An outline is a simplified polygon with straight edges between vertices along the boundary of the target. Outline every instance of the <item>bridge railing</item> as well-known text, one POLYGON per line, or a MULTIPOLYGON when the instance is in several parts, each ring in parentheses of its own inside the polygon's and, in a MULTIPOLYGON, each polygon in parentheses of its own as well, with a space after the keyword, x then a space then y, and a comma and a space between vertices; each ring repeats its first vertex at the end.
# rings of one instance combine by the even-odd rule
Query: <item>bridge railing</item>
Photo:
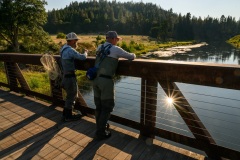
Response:
MULTIPOLYGON (((121 107, 116 107, 110 119, 112 121, 140 131, 140 135, 151 138, 159 137, 201 150, 205 152, 207 156, 216 159, 224 158, 237 159, 240 157, 240 139, 238 135, 240 128, 240 107, 237 105, 240 104, 240 97, 236 98, 221 96, 224 93, 239 94, 240 86, 240 67, 236 65, 229 65, 188 62, 175 62, 156 60, 149 60, 137 59, 133 61, 121 60, 116 74, 127 79, 124 83, 121 79, 116 85, 116 99, 121 107), (173 98, 172 104, 165 104, 166 98, 173 98), (216 95, 212 94, 213 90, 216 92, 223 92, 216 95), (130 76, 137 81, 132 81, 128 79, 130 76), (136 108, 128 107, 130 104, 136 108), (230 131, 225 133, 224 130, 230 131), (128 112, 129 116, 125 116, 128 112)), ((0 86, 6 87, 13 91, 19 92, 51 102, 55 105, 63 106, 64 102, 64 97, 62 89, 55 86, 53 81, 49 80, 49 94, 40 93, 32 90, 25 78, 21 66, 26 64, 42 66, 40 59, 42 55, 36 54, 28 54, 0 53, 0 61, 4 62, 4 70, 6 74, 6 82, 0 82, 0 86)), ((90 116, 94 116, 94 106, 92 93, 88 94, 84 94, 86 85, 91 87, 91 82, 87 80, 79 86, 79 97, 75 106, 78 109, 85 115, 90 116)), ((94 57, 90 57, 85 61, 76 61, 76 68, 79 70, 86 70, 94 64, 94 57)), ((60 56, 54 56, 58 60, 60 56)))

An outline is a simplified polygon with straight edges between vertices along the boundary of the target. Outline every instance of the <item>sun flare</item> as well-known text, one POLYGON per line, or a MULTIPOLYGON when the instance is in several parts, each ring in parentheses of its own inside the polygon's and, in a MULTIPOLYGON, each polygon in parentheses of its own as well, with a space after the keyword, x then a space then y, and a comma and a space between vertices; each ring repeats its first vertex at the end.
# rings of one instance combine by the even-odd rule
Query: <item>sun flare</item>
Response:
POLYGON ((173 98, 167 97, 166 100, 169 105, 173 104, 174 102, 173 98))

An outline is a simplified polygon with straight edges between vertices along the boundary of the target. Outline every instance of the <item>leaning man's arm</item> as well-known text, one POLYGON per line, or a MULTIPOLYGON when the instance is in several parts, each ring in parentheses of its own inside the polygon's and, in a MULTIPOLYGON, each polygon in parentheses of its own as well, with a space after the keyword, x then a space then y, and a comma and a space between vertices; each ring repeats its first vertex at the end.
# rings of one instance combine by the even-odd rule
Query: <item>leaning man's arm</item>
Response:
POLYGON ((76 51, 77 50, 72 50, 72 52, 71 53, 74 58, 74 59, 85 60, 86 60, 87 56, 87 52, 85 52, 82 54, 76 51))

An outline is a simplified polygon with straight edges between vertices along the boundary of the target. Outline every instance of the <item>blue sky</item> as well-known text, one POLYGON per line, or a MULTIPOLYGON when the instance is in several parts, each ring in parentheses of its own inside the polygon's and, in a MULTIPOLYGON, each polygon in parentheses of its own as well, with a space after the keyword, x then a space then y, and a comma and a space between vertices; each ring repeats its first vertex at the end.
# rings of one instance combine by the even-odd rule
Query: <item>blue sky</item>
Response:
MULTIPOLYGON (((184 15, 189 12, 190 12, 192 16, 199 17, 200 15, 203 19, 209 15, 210 17, 219 18, 223 15, 227 17, 227 16, 231 16, 236 18, 236 20, 239 20, 240 16, 240 0, 117 0, 117 2, 125 2, 129 1, 136 2, 141 2, 146 3, 150 2, 154 4, 159 5, 162 9, 167 10, 171 9, 172 7, 174 13, 180 13, 184 15)), ((80 2, 85 0, 45 0, 49 3, 47 4, 49 5, 45 6, 46 10, 52 10, 53 8, 58 9, 64 8, 67 4, 68 5, 72 2, 76 1, 80 2)))

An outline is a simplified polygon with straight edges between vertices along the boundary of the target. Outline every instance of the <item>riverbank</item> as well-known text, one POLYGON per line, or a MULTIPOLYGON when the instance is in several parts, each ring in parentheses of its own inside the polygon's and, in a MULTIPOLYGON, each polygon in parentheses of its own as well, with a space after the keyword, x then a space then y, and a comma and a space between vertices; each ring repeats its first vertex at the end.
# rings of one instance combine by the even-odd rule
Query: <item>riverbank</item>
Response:
MULTIPOLYGON (((177 41, 165 42, 161 43, 154 39, 148 36, 138 35, 119 35, 122 39, 118 42, 118 46, 122 47, 123 49, 136 54, 136 55, 140 57, 147 54, 151 52, 157 51, 162 48, 169 48, 177 46, 182 46, 191 45, 195 42, 191 41, 177 41)), ((103 35, 77 35, 81 38, 78 42, 78 51, 81 52, 83 48, 87 48, 90 52, 91 51, 89 55, 94 56, 97 45, 104 42, 105 40, 105 36, 103 35)), ((54 42, 60 46, 64 44, 66 40, 64 39, 60 39, 56 38, 56 35, 52 35, 51 37, 54 42)))
POLYGON ((237 48, 240 48, 240 35, 237 35, 233 37, 228 40, 227 43, 228 43, 237 48))
POLYGON ((149 52, 144 55, 141 56, 141 58, 151 58, 166 57, 170 57, 174 55, 179 53, 183 54, 188 52, 192 50, 193 48, 197 48, 208 45, 206 42, 201 42, 203 43, 194 44, 190 45, 178 46, 166 48, 163 48, 157 51, 155 51, 149 52))

